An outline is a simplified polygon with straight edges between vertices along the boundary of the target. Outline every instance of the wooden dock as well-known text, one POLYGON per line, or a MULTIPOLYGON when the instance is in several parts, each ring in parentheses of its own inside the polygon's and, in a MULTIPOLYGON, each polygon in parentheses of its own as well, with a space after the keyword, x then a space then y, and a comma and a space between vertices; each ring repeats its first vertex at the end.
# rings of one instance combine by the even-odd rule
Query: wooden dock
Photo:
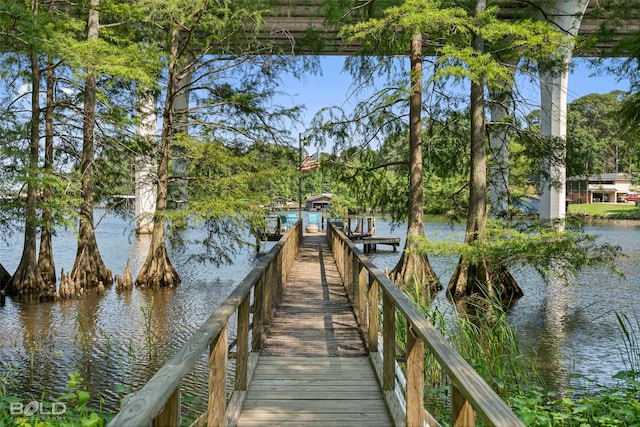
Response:
POLYGON ((377 252, 377 245, 385 245, 392 246, 394 252, 396 252, 399 245, 401 239, 397 237, 390 237, 370 235, 352 235, 347 237, 355 244, 363 244, 363 253, 377 252))
POLYGON ((505 427, 525 427, 514 412, 453 348, 406 295, 364 255, 335 224, 327 223, 327 233, 303 234, 302 221, 297 221, 232 291, 210 316, 140 390, 128 397, 121 410, 109 423, 108 427, 149 425, 168 426, 183 425, 181 384, 206 356, 208 361, 206 410, 193 422, 192 427, 217 426, 392 426, 443 425, 425 407, 425 387, 442 387, 442 381, 425 384, 426 370, 437 369, 447 379, 448 402, 438 403, 438 414, 444 403, 451 409, 444 422, 452 426, 474 426, 478 417, 486 425, 505 427), (235 323, 235 337, 230 338, 231 321, 235 323), (425 364, 427 351, 434 357, 425 364))
POLYGON ((346 223, 342 221, 335 222, 337 228, 343 231, 348 238, 355 244, 363 244, 363 253, 377 252, 377 245, 384 245, 391 246, 393 251, 396 252, 401 240, 399 237, 394 237, 380 236, 375 234, 375 217, 357 217, 353 218, 349 217, 346 223), (352 229, 352 219, 355 219, 357 224, 354 231, 352 229), (367 230, 365 233, 365 222, 367 230))
POLYGON ((299 255, 285 283, 270 327, 265 337, 262 351, 248 389, 237 426, 293 426, 389 426, 393 425, 367 352, 355 316, 324 234, 304 235, 299 255))

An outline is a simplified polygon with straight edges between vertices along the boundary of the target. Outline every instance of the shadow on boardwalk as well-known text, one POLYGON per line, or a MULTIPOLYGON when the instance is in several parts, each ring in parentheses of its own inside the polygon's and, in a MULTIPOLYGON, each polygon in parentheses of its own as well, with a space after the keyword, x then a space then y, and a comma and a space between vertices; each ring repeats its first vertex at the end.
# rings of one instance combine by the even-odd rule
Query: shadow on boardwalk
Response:
POLYGON ((318 235, 305 235, 298 258, 290 273, 288 281, 284 284, 271 327, 265 340, 262 355, 295 356, 363 356, 367 355, 356 319, 324 234, 318 235))

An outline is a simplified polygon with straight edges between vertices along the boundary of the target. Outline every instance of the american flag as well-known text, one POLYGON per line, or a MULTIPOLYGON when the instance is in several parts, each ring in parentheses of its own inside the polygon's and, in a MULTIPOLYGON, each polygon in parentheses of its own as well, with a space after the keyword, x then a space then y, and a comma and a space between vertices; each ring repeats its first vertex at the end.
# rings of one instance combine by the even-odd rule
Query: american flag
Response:
POLYGON ((306 157, 302 162, 300 165, 299 170, 302 171, 306 171, 321 167, 320 166, 320 162, 318 152, 306 157))

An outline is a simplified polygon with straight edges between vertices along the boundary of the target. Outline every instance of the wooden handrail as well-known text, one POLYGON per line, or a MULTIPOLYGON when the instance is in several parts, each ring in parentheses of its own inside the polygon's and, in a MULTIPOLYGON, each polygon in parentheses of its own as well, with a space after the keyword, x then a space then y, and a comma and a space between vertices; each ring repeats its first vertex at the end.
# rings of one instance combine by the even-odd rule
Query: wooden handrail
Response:
POLYGON ((332 252, 345 285, 353 296, 358 320, 369 331, 365 336, 373 358, 382 358, 382 368, 379 373, 383 390, 388 392, 387 397, 394 395, 396 369, 395 316, 398 311, 407 321, 407 341, 405 345, 407 356, 406 392, 405 397, 406 411, 404 420, 395 420, 408 426, 423 425, 425 421, 438 423, 424 409, 424 350, 425 346, 439 363, 442 370, 447 374, 452 385, 451 396, 451 426, 474 426, 476 413, 486 425, 511 427, 524 425, 511 409, 497 394, 442 336, 406 295, 355 246, 341 230, 329 223, 327 229, 332 252), (378 351, 378 308, 379 300, 378 293, 382 293, 382 356, 378 351), (367 307, 361 308, 365 301, 367 307))
POLYGON ((205 322, 136 394, 130 397, 119 413, 110 421, 109 426, 146 426, 154 424, 177 425, 180 418, 180 383, 194 368, 205 352, 209 351, 209 399, 206 419, 209 425, 224 425, 228 400, 225 391, 228 363, 228 342, 227 335, 229 319, 238 311, 236 380, 233 393, 246 391, 249 353, 260 350, 262 343, 262 331, 269 324, 279 290, 286 279, 296 257, 302 236, 302 223, 300 219, 258 263, 205 322), (251 323, 249 314, 252 299, 254 310, 251 323), (252 343, 250 343, 248 330, 252 326, 252 343))

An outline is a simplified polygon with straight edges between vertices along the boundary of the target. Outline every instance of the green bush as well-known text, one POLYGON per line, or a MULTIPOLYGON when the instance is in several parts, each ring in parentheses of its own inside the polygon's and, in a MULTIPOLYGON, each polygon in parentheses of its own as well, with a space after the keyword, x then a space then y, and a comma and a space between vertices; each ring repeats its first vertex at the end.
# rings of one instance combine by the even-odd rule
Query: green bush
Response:
POLYGON ((76 374, 69 374, 69 380, 67 384, 67 393, 54 400, 48 398, 44 392, 40 398, 29 397, 30 402, 25 404, 24 399, 7 395, 4 387, 0 388, 0 427, 93 427, 103 427, 112 416, 103 412, 101 404, 97 410, 90 407, 90 394, 82 389, 83 378, 76 374))

